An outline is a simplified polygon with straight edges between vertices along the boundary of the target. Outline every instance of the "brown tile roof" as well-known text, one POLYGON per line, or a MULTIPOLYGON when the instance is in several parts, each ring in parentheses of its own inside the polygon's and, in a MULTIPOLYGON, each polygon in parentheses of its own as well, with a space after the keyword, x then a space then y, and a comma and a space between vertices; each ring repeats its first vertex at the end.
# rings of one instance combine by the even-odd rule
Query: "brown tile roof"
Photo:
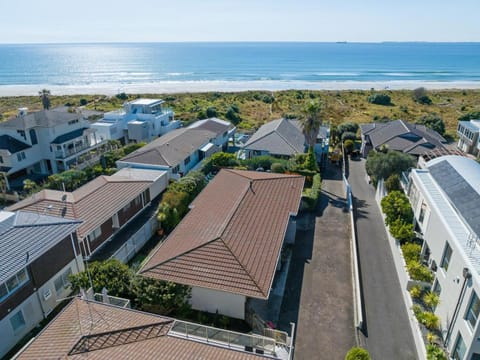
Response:
POLYGON ((167 239, 153 254, 139 272, 145 276, 195 286, 210 288, 258 298, 268 298, 290 216, 298 211, 304 180, 303 176, 297 176, 250 171, 222 170, 209 184, 191 205, 192 209, 167 239))
POLYGON ((81 239, 97 228, 139 195, 149 187, 151 183, 150 181, 141 181, 118 177, 106 176, 100 176, 74 191, 65 193, 61 191, 51 190, 43 190, 16 204, 9 207, 9 211, 22 210, 72 219, 82 220, 83 224, 78 229, 78 234, 81 239), (66 195, 66 199, 62 202, 62 197, 66 195))
POLYGON ((264 357, 244 352, 188 340, 168 335, 174 320, 169 318, 94 302, 89 302, 76 298, 35 338, 36 339, 17 356, 17 360, 40 359, 147 359, 160 359, 164 360, 191 359, 252 360, 264 357), (82 352, 84 348, 80 345, 87 345, 90 351, 82 352), (138 330, 146 329, 137 339, 139 334, 138 330), (89 337, 91 342, 86 342, 89 337))

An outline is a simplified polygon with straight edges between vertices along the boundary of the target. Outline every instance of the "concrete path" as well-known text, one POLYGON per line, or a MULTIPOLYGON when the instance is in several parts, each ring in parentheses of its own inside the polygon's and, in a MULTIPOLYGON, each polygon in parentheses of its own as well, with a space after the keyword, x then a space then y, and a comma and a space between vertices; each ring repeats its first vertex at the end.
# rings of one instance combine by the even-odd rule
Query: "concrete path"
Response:
POLYGON ((381 214, 375 199, 374 188, 366 182, 365 159, 349 162, 349 181, 351 185, 356 209, 356 223, 365 313, 365 328, 360 337, 361 345, 368 349, 373 360, 406 360, 417 359, 416 349, 399 283, 381 214))
POLYGON ((287 289, 282 308, 280 328, 289 329, 288 323, 293 320, 297 325, 295 348, 295 359, 312 359, 343 360, 347 351, 355 344, 355 338, 351 265, 349 216, 345 209, 345 195, 340 169, 330 164, 323 173, 322 194, 316 213, 307 215, 311 219, 299 219, 300 223, 310 224, 310 229, 298 232, 287 282, 287 289))

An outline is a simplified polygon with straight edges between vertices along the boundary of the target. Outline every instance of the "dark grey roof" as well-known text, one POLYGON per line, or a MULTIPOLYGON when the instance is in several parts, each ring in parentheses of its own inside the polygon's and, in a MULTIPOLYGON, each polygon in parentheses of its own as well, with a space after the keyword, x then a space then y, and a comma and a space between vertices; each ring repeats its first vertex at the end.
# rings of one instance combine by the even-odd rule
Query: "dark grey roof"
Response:
POLYGON ((0 283, 4 282, 11 276, 39 257, 67 236, 75 231, 81 222, 76 220, 71 220, 45 215, 23 211, 13 212, 0 211, 0 283))
POLYGON ((65 143, 65 142, 82 136, 84 132, 87 128, 80 128, 64 134, 59 136, 52 141, 53 144, 60 144, 65 143))
POLYGON ((76 113, 71 113, 67 111, 62 111, 62 109, 54 109, 52 110, 42 110, 37 112, 33 112, 23 116, 18 116, 1 123, 0 124, 0 128, 3 127, 13 128, 21 130, 24 130, 36 127, 53 127, 60 124, 64 124, 70 121, 77 119, 81 119, 84 117, 80 114, 76 113))
POLYGON ((26 149, 31 147, 31 146, 16 139, 8 135, 0 135, 0 149, 7 150, 12 154, 26 149))
POLYGON ((459 214, 475 233, 480 238, 480 188, 478 187, 480 182, 480 165, 473 160, 458 156, 445 156, 431 161, 432 164, 427 166, 432 176, 443 191, 459 214))
POLYGON ((387 145, 392 150, 400 151, 414 155, 421 155, 436 148, 444 148, 443 144, 446 140, 436 132, 423 125, 417 124, 411 124, 401 120, 396 120, 385 123, 362 124, 360 127, 363 135, 369 138, 373 147, 377 149, 383 145, 387 145))
POLYGON ((130 154, 119 160, 121 162, 146 164, 173 167, 177 165, 194 152, 217 136, 216 132, 194 128, 183 128, 174 130, 164 135, 130 154))
POLYGON ((297 123, 286 119, 279 119, 267 123, 261 126, 242 148, 248 150, 268 151, 270 154, 277 155, 292 155, 298 153, 303 153, 305 150, 305 138, 297 123))
POLYGON ((207 118, 209 119, 200 120, 190 125, 188 128, 193 128, 212 131, 219 135, 234 128, 234 126, 230 123, 226 121, 216 118, 207 118))

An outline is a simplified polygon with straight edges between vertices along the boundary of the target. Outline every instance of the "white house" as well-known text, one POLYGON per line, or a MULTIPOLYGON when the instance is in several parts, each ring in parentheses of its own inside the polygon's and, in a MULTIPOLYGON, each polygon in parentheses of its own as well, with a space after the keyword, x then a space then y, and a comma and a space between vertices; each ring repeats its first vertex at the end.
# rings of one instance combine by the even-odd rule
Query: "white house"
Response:
POLYGON ((92 128, 96 129, 102 139, 111 140, 119 140, 124 143, 132 141, 139 142, 144 141, 149 142, 156 137, 160 136, 180 126, 180 121, 174 120, 174 114, 171 109, 164 107, 164 101, 160 99, 138 99, 124 104, 123 109, 105 113, 103 119, 93 124, 92 128))
POLYGON ((303 176, 223 169, 190 205, 191 209, 170 235, 150 256, 139 272, 144 276, 191 286, 191 304, 193 309, 226 315, 234 318, 245 319, 247 299, 258 299, 267 303, 271 295, 275 276, 281 264, 281 256, 283 244, 294 240, 296 230, 294 217, 298 212, 304 181, 303 176))
POLYGON ((198 165, 200 161, 214 153, 226 149, 228 145, 228 139, 235 133, 235 127, 228 122, 214 118, 197 121, 186 128, 177 129, 166 134, 121 159, 116 162, 118 168, 123 168, 127 167, 145 169, 161 170, 168 171, 169 175, 169 179, 177 179, 187 173, 198 165))
POLYGON ((407 191, 414 211, 417 228, 423 235, 424 243, 422 251, 425 259, 436 274, 432 290, 439 294, 440 302, 435 311, 441 320, 441 332, 452 359, 480 359, 480 326, 478 321, 480 308, 480 164, 466 157, 449 155, 436 158, 426 163, 426 168, 411 170, 407 191))
POLYGON ((459 136, 459 140, 457 144, 457 147, 464 152, 477 156, 480 156, 480 120, 472 120, 468 121, 459 121, 457 129, 457 135, 459 136))
POLYGON ((21 211, 15 212, 0 211, 0 357, 4 357, 10 349, 44 319, 59 304, 58 300, 64 298, 70 294, 68 275, 77 273, 83 270, 82 258, 77 244, 75 232, 81 221, 69 220, 41 214, 21 211))
POLYGON ((93 150, 97 150, 105 143, 96 133, 95 129, 90 128, 90 124, 81 113, 69 112, 62 109, 44 110, 28 114, 27 108, 20 108, 17 116, 0 124, 0 176, 4 177, 8 187, 23 187, 22 179, 40 177, 66 170, 82 161, 82 157, 93 150))

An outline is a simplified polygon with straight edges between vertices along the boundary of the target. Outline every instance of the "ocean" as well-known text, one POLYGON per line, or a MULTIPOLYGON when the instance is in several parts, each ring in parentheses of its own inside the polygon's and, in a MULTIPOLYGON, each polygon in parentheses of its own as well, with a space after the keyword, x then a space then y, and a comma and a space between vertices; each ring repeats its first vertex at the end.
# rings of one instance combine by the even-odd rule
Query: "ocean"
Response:
POLYGON ((120 92, 140 93, 188 91, 228 91, 254 89, 276 90, 293 88, 326 89, 414 88, 421 85, 430 88, 480 88, 480 43, 278 43, 106 43, 84 44, 0 44, 0 95, 12 95, 35 94, 44 86, 54 93, 101 93, 114 94, 120 92))

